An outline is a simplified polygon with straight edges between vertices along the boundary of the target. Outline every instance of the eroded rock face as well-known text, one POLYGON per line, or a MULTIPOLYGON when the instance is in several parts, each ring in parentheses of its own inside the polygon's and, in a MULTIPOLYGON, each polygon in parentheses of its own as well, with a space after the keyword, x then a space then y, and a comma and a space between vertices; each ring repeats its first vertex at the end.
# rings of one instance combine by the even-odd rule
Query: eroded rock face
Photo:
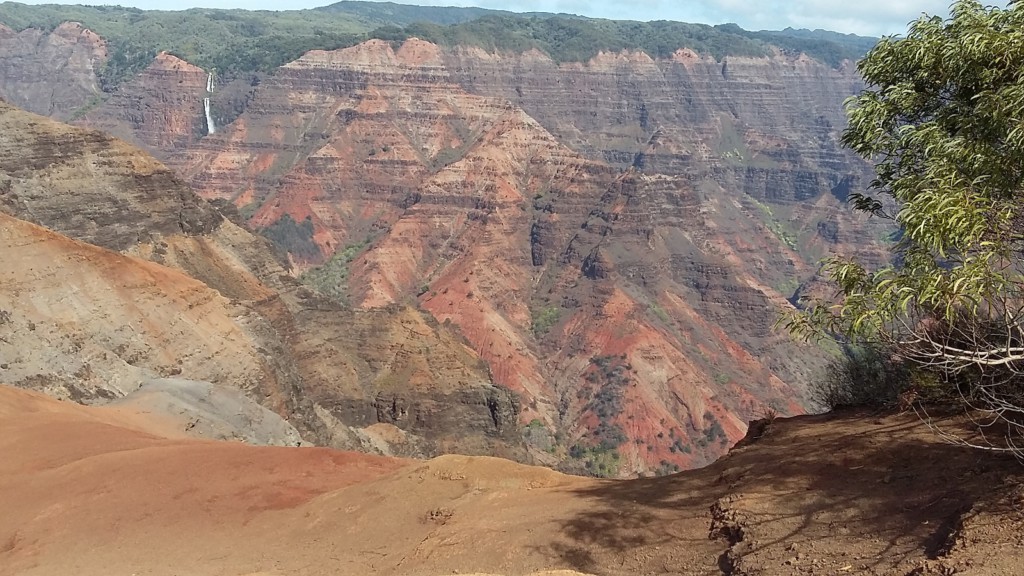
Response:
MULTIPOLYGON (((833 69, 804 57, 728 58, 721 62, 683 50, 663 61, 638 53, 602 54, 585 64, 557 64, 541 53, 493 54, 467 47, 448 50, 414 39, 397 48, 380 40, 333 52, 314 51, 246 88, 231 122, 212 135, 187 134, 187 121, 164 110, 192 111, 194 127, 202 118, 198 68, 157 63, 86 119, 152 148, 202 196, 243 206, 254 227, 311 231, 286 237, 296 273, 327 263, 336 272, 335 285, 359 311, 335 315, 315 313, 317 298, 284 281, 270 288, 285 295, 262 304, 261 317, 271 318, 282 356, 295 355, 300 373, 315 375, 279 394, 281 405, 311 403, 321 421, 379 422, 433 438, 452 421, 437 406, 467 407, 475 430, 491 421, 490 437, 510 442, 509 409, 490 410, 490 381, 516 393, 526 434, 538 462, 594 473, 630 475, 701 465, 723 453, 765 409, 799 413, 806 384, 825 360, 818 350, 797 345, 771 329, 776 316, 803 286, 814 286, 819 258, 838 249, 880 261, 879 231, 844 208, 845 195, 863 185, 869 168, 841 149, 842 101, 861 86, 853 68, 833 69), (449 342, 453 357, 481 359, 486 365, 472 377, 443 376, 477 384, 425 393, 404 376, 376 378, 374 373, 402 374, 367 350, 377 346, 430 374, 447 374, 418 361, 420 338, 376 330, 396 318, 436 324, 423 334, 458 333, 463 350, 449 342), (334 363, 331 337, 309 337, 309 325, 329 335, 346 323, 361 325, 345 343, 361 351, 360 361, 343 369, 334 363), (420 421, 446 422, 428 433, 420 421), (404 307, 414 299, 427 316, 404 307), (137 119, 123 110, 147 110, 137 119)), ((216 283, 232 284, 193 256, 196 239, 160 258, 216 283)), ((331 442, 371 447, 374 436, 324 433, 331 442)), ((213 236, 233 228, 222 223, 213 236)))
POLYGON ((843 177, 866 174, 864 165, 841 147, 837 135, 846 123, 841 102, 863 86, 852 64, 835 69, 812 59, 779 55, 769 58, 727 57, 720 62, 682 49, 670 59, 656 61, 641 53, 602 53, 586 63, 559 65, 536 53, 494 55, 469 47, 446 52, 446 63, 456 81, 471 92, 504 97, 529 113, 561 141, 589 157, 620 167, 633 167, 649 173, 699 173, 731 190, 772 202, 807 201, 836 186, 843 177))
POLYGON ((136 390, 145 379, 183 374, 190 378, 248 391, 259 388, 271 375, 262 369, 256 343, 235 318, 247 312, 197 280, 172 269, 68 239, 53 232, 3 214, 0 251, 5 263, 0 281, 0 309, 4 310, 3 381, 78 401, 93 402, 121 397, 136 390), (233 362, 220 362, 219 358, 232 358, 233 362))
POLYGON ((22 217, 95 245, 119 252, 166 235, 199 236, 213 232, 224 219, 219 213, 198 197, 165 166, 127 144, 98 131, 76 129, 24 113, 7 104, 0 103, 0 118, 5 133, 0 137, 0 210, 22 217))
MULTIPOLYGON (((377 309, 413 296, 439 321, 453 323, 487 364, 496 381, 523 397, 523 423, 534 421, 565 436, 561 449, 576 447, 564 466, 605 473, 637 473, 708 462, 745 431, 745 421, 770 406, 784 412, 800 412, 802 387, 822 358, 772 331, 773 321, 803 278, 813 277, 817 261, 805 255, 831 250, 817 230, 825 215, 833 227, 862 231, 864 225, 843 212, 832 188, 852 185, 863 168, 837 150, 835 131, 819 133, 838 154, 832 163, 802 154, 795 141, 819 128, 805 126, 783 138, 781 126, 805 119, 794 108, 772 113, 772 101, 785 102, 797 79, 821 74, 833 85, 807 97, 838 119, 841 98, 828 99, 856 80, 815 63, 782 59, 732 63, 731 81, 750 84, 758 65, 777 74, 760 85, 784 84, 778 94, 761 94, 755 86, 732 88, 706 59, 655 62, 641 55, 604 56, 584 66, 558 66, 536 53, 505 59, 463 49, 448 53, 414 39, 397 50, 379 40, 336 52, 311 52, 265 81, 240 119, 171 160, 201 194, 259 206, 251 222, 268 227, 284 217, 311 224, 319 258, 295 261, 304 268, 350 246, 368 244, 348 266, 349 299, 363 308, 377 309), (669 93, 707 93, 702 108, 673 113, 669 93), (472 78, 508 75, 527 84, 503 96, 499 82, 473 84, 472 78), (745 147, 698 156, 681 150, 707 148, 709 139, 745 147), (562 86, 584 83, 596 102, 582 106, 562 86), (548 126, 508 100, 536 107, 548 126), (627 122, 623 109, 642 104, 646 111, 627 122), (637 90, 648 90, 653 104, 637 103, 637 90), (608 91, 617 91, 619 103, 609 103, 608 91), (621 460, 608 463, 613 448, 621 460), (742 104, 727 105, 724 94, 742 104)), ((378 399, 381 414, 407 414, 398 395, 378 399)), ((544 450, 551 442, 536 427, 528 435, 544 450)))
MULTIPOLYGON (((451 331, 405 305, 364 312, 339 307, 297 284, 267 241, 235 225, 196 195, 153 158, 99 132, 71 127, 3 105, 0 109, 0 257, 5 265, 0 282, 1 380, 83 402, 103 402, 129 395, 147 381, 203 383, 239 390, 289 421, 309 442, 340 447, 420 455, 455 451, 526 458, 514 421, 519 409, 514 398, 495 386, 478 356, 451 331), (381 395, 398 393, 413 418, 379 418, 375 405, 381 395), (371 429, 386 422, 403 433, 383 435, 371 429)), ((229 414, 210 430, 233 425, 229 414)), ((279 441, 291 443, 285 428, 279 441)))
POLYGON ((27 29, 18 33, 0 24, 0 98, 29 111, 65 120, 73 118, 89 105, 91 101, 102 97, 97 74, 98 67, 107 59, 106 43, 98 35, 76 23, 67 22, 49 33, 36 29, 27 29))

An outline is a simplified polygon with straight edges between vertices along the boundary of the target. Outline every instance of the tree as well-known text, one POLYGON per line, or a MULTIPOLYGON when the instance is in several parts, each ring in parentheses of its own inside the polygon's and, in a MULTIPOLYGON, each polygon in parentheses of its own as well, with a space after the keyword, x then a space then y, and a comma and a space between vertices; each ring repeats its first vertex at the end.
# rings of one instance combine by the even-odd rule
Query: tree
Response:
POLYGON ((829 334, 846 340, 881 343, 912 364, 930 381, 985 418, 983 422, 996 437, 979 443, 988 449, 1022 452, 1024 436, 1024 275, 1021 257, 1024 243, 1024 2, 1013 0, 1006 9, 983 6, 977 1, 957 0, 948 19, 925 16, 912 23, 905 38, 883 38, 858 65, 867 89, 847 102, 848 123, 842 143, 875 165, 877 178, 869 185, 874 194, 851 194, 853 208, 895 222, 901 232, 889 267, 872 271, 855 261, 838 256, 825 261, 824 272, 838 287, 834 300, 813 300, 782 323, 803 338, 829 334))

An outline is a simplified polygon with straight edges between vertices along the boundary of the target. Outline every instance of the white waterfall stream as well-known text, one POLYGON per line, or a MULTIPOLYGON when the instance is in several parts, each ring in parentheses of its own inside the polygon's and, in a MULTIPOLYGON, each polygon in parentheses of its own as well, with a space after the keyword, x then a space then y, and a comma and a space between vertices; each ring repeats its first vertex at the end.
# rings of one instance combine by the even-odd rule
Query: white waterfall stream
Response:
MULTIPOLYGON (((208 96, 204 98, 204 109, 206 121, 208 129, 208 134, 213 134, 217 131, 211 113, 211 98, 208 96)), ((212 72, 208 74, 207 89, 207 94, 212 94, 213 90, 213 74, 212 72)))

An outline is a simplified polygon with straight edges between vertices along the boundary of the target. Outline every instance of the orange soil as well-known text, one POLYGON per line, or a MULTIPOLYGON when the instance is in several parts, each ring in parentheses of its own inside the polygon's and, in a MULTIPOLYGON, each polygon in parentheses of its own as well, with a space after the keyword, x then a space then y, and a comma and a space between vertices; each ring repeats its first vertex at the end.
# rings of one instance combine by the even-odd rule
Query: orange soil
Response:
POLYGON ((610 482, 575 478, 498 459, 447 456, 420 463, 319 449, 254 447, 233 443, 162 437, 141 414, 77 406, 0 385, 0 575, 68 574, 323 575, 495 573, 522 574, 551 569, 571 569, 600 574, 868 574, 881 575, 936 574, 1015 575, 1024 545, 1024 489, 1018 462, 939 443, 927 428, 912 417, 851 414, 772 422, 759 440, 706 469, 655 479, 610 482))

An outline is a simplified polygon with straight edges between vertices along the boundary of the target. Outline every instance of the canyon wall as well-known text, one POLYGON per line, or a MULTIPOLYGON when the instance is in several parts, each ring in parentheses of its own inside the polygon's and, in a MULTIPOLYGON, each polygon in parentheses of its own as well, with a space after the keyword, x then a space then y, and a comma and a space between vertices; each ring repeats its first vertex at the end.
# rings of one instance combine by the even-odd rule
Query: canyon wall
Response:
POLYGON ((865 173, 864 166, 838 148, 839 94, 857 88, 852 74, 796 57, 734 62, 732 73, 685 54, 670 62, 655 62, 641 55, 602 56, 585 65, 557 65, 537 53, 504 58, 470 50, 449 51, 412 39, 397 49, 380 40, 333 52, 312 52, 264 80, 244 113, 219 133, 171 155, 170 161, 201 194, 232 201, 252 211, 251 224, 268 230, 284 222, 308 222, 310 246, 293 246, 296 266, 331 268, 344 253, 344 273, 333 278, 354 305, 370 309, 414 298, 438 320, 456 325, 502 384, 522 396, 527 436, 541 452, 553 450, 563 464, 636 473, 703 463, 717 456, 762 411, 798 412, 804 405, 803 393, 824 358, 772 330, 772 324, 802 281, 816 276, 816 258, 836 248, 836 234, 823 239, 820 229, 863 231, 865 225, 844 210, 841 200, 865 173))
POLYGON ((98 69, 108 57, 106 42, 96 34, 76 23, 64 23, 49 33, 30 28, 18 33, 0 23, 0 98, 29 111, 65 120, 77 117, 95 100, 102 98, 98 76, 98 69))
POLYGON ((535 461, 605 476, 655 473, 709 463, 744 433, 747 421, 766 413, 795 414, 807 408, 806 389, 828 357, 773 330, 774 321, 804 284, 816 281, 818 259, 838 250, 881 261, 883 228, 853 215, 843 204, 847 193, 864 187, 870 168, 841 148, 842 100, 861 87, 852 65, 833 68, 803 56, 713 59, 683 50, 661 61, 640 53, 604 53, 585 63, 556 63, 542 53, 498 54, 462 47, 446 49, 414 39, 395 46, 379 39, 338 51, 314 51, 268 75, 230 82, 212 106, 226 120, 215 134, 205 135, 202 105, 207 72, 165 55, 77 120, 146 146, 203 197, 236 205, 252 225, 289 252, 277 290, 313 297, 287 314, 296 331, 291 352, 322 379, 294 392, 347 424, 386 424, 430 438, 417 421, 439 421, 448 405, 474 405, 457 387, 436 384, 493 379, 495 386, 473 410, 524 439, 535 461), (306 327, 349 323, 345 344, 360 349, 372 384, 341 394, 325 382, 344 374, 320 345, 298 341, 306 327), (376 356, 385 333, 389 352, 435 376, 423 383, 376 356), (435 366, 436 345, 459 351, 448 360, 455 372, 435 366), (373 404, 321 401, 326 390, 346 398, 374 397, 373 404), (323 295, 317 297, 290 278, 299 275, 323 295), (332 311, 311 315, 310 306, 332 311))

